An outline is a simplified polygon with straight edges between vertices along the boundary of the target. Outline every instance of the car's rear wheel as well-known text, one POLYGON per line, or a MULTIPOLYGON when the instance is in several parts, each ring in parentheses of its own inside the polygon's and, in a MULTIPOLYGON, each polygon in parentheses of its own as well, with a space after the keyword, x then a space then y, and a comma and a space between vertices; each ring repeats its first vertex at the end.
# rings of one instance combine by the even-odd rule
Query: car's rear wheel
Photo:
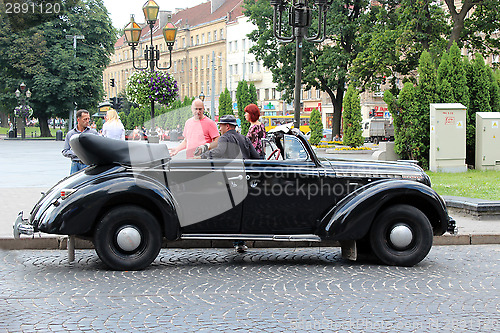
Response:
POLYGON ((379 214, 373 224, 370 233, 370 244, 375 255, 384 263, 389 265, 412 266, 418 263, 426 257, 432 247, 433 235, 432 227, 426 215, 418 209, 409 205, 400 204, 389 207, 379 214))
POLYGON ((108 266, 113 269, 120 270, 138 270, 143 269, 151 264, 157 256, 161 248, 162 234, 158 223, 155 217, 149 212, 141 207, 130 205, 115 207, 106 213, 98 224, 94 236, 94 245, 97 253, 101 260, 108 266))

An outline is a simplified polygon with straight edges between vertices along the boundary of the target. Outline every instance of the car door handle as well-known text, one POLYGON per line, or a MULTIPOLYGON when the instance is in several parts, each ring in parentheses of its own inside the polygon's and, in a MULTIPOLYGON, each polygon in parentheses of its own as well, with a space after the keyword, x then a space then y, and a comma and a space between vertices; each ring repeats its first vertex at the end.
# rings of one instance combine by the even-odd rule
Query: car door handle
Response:
POLYGON ((243 180, 243 176, 241 175, 234 177, 228 177, 229 182, 230 181, 243 180))

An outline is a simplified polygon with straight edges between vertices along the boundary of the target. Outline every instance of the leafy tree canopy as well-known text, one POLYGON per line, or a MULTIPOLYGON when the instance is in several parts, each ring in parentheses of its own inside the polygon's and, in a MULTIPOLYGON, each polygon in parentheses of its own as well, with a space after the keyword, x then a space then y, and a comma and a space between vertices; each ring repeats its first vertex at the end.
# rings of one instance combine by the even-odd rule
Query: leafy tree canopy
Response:
POLYGON ((5 14, 0 14, 0 81, 6 85, 0 89, 0 101, 3 111, 8 111, 17 103, 13 93, 21 82, 25 82, 32 92, 30 103, 34 110, 34 116, 40 120, 42 135, 49 135, 47 123, 47 119, 54 116, 65 118, 76 107, 94 110, 104 94, 102 83, 102 73, 109 62, 109 56, 113 51, 116 36, 106 9, 102 0, 82 0, 72 7, 68 6, 57 17, 47 21, 42 21, 34 26, 25 22, 22 29, 13 27, 5 14), (75 50, 73 36, 84 36, 84 39, 78 39, 75 50))

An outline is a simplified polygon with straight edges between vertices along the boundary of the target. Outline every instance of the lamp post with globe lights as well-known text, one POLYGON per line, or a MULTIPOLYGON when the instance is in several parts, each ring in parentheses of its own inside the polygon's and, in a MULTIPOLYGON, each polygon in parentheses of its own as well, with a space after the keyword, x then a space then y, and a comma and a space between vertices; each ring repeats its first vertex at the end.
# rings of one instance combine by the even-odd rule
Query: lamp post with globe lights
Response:
MULTIPOLYGON (((28 87, 27 91, 26 92, 26 85, 23 81, 23 83, 21 83, 19 88, 22 90, 16 89, 15 94, 19 104, 21 112, 21 114, 19 118, 22 120, 21 135, 22 139, 25 139, 25 129, 24 125, 25 113, 28 108, 27 103, 27 98, 28 100, 31 96, 31 92, 28 87)), ((14 137, 17 138, 17 117, 15 113, 14 114, 14 137)))
MULTIPOLYGON (((132 63, 134 68, 138 70, 150 70, 152 73, 156 68, 160 70, 166 70, 172 67, 172 51, 177 32, 177 29, 171 21, 171 17, 169 14, 167 23, 163 28, 163 35, 169 51, 169 65, 166 67, 159 67, 160 53, 158 46, 154 47, 153 42, 153 29, 158 17, 159 7, 154 0, 148 0, 142 8, 148 25, 150 30, 150 45, 146 48, 145 53, 146 67, 140 67, 135 65, 135 51, 141 37, 142 29, 134 20, 134 15, 131 15, 131 20, 124 30, 125 37, 128 44, 132 50, 132 63)), ((151 133, 154 137, 154 100, 151 98, 151 133)), ((149 142, 159 142, 153 138, 149 142)))
POLYGON ((324 41, 326 37, 326 13, 332 0, 270 0, 270 3, 274 9, 273 20, 273 29, 274 35, 280 42, 285 43, 296 42, 296 69, 294 99, 294 127, 300 129, 300 98, 302 74, 302 44, 304 39, 311 42, 319 43, 324 41), (314 10, 317 11, 318 22, 316 35, 312 36, 307 36, 306 32, 311 24, 311 15, 314 10), (292 28, 292 32, 289 36, 285 36, 281 33, 284 29, 282 21, 283 12, 286 12, 289 18, 289 24, 292 28))

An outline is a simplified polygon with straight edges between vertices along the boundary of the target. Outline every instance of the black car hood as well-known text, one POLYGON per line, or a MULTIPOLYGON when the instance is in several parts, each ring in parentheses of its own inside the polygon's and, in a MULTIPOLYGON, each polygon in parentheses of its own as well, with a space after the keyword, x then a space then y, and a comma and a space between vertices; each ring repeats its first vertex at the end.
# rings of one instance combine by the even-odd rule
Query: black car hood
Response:
POLYGON ((413 180, 421 182, 430 186, 430 180, 421 167, 420 167, 414 163, 408 162, 361 160, 335 159, 322 158, 321 163, 326 166, 330 166, 334 171, 337 177, 373 178, 376 179, 392 178, 413 180))
POLYGON ((70 145, 75 154, 87 165, 103 165, 116 164, 128 166, 135 165, 150 165, 155 162, 170 159, 170 155, 167 146, 163 144, 147 144, 139 142, 131 142, 107 138, 92 134, 82 133, 77 135, 72 136, 70 140, 70 145))

